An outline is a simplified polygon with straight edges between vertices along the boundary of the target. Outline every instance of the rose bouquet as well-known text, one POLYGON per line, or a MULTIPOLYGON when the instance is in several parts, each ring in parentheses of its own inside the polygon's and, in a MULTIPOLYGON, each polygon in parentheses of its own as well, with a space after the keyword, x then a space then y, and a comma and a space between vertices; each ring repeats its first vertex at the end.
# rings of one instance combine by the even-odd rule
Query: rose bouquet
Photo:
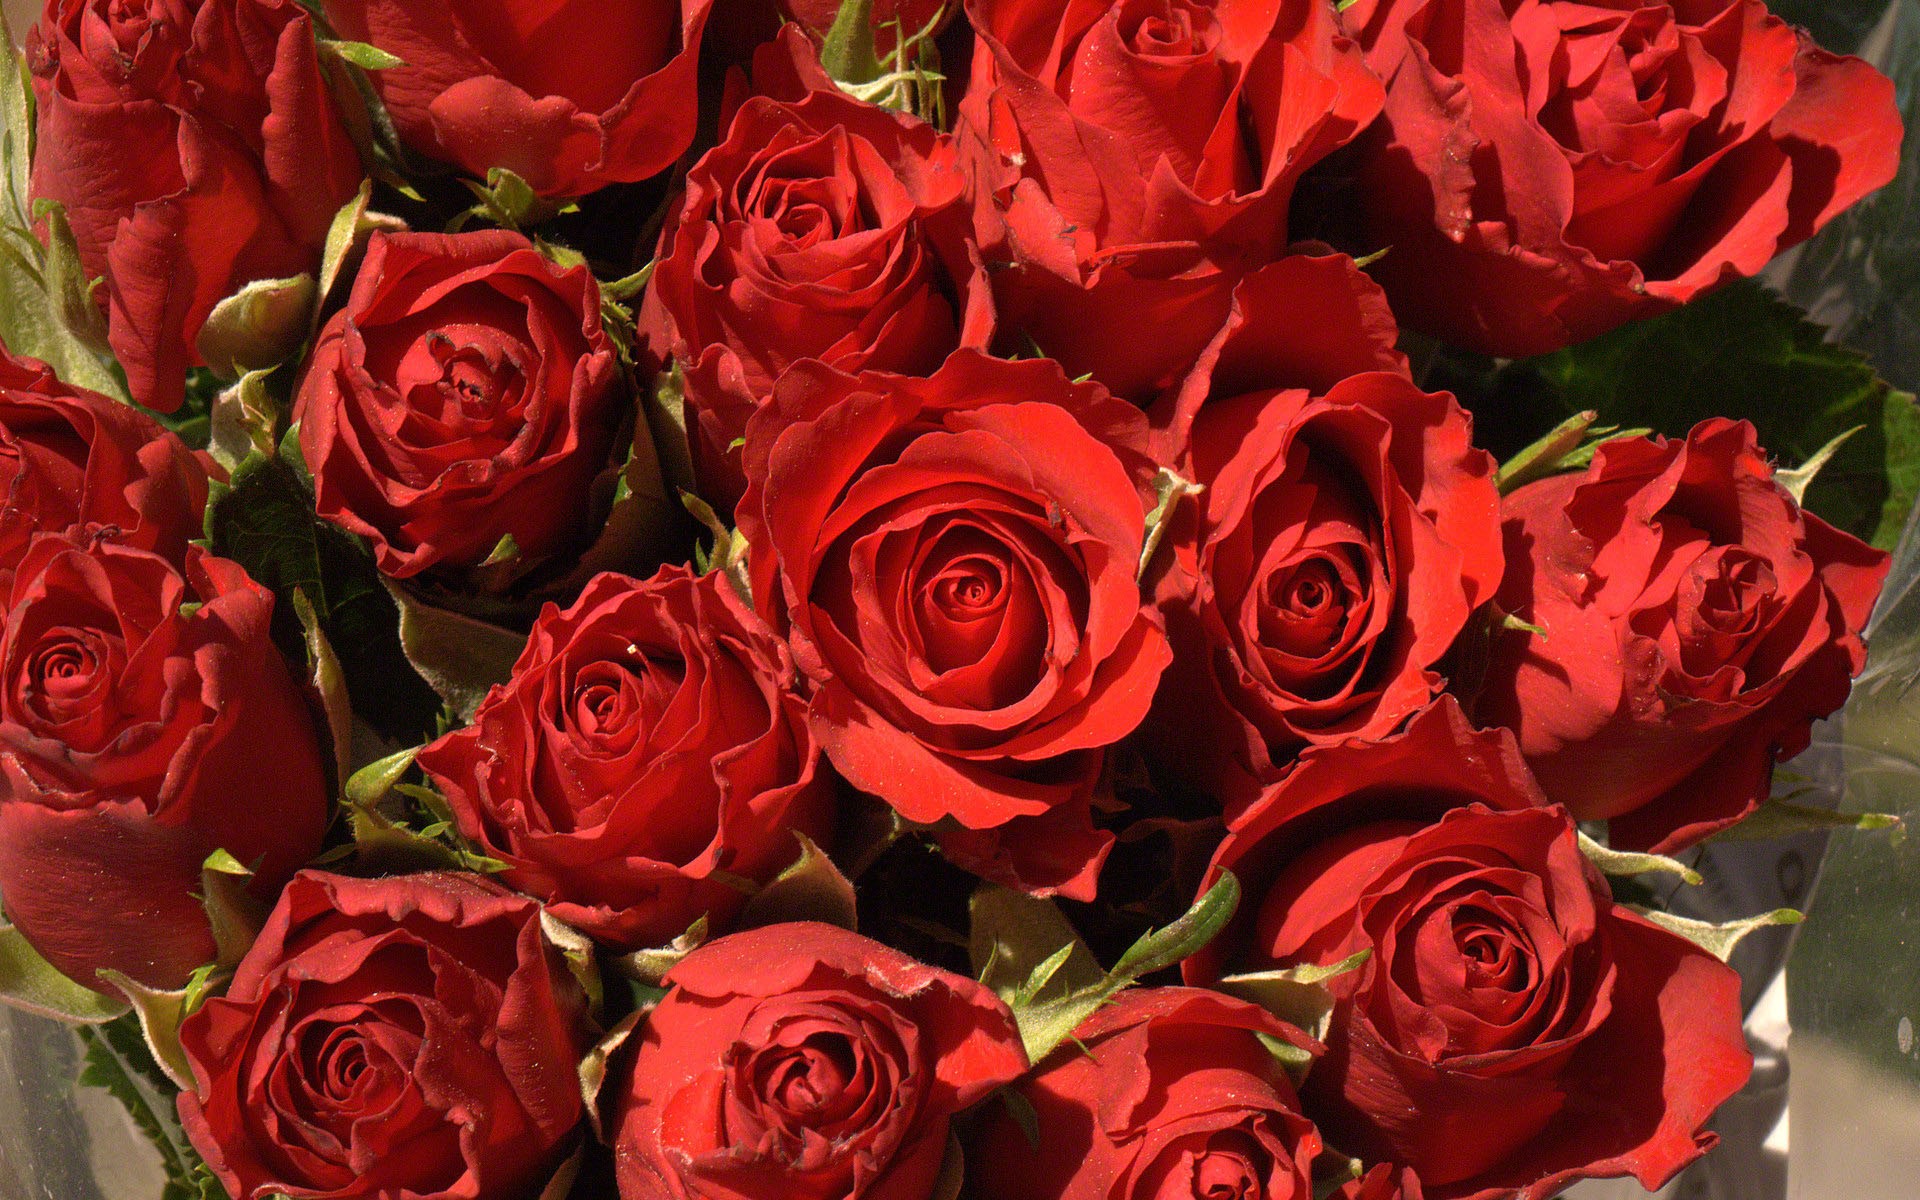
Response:
POLYGON ((1889 81, 1747 0, 846 0, 49 0, 0 71, 0 595, 0 994, 77 1026, 90 1066, 161 1147, 167 1200, 787 1200, 1543 1200, 1586 1178, 1664 1184, 1714 1145, 1711 1117, 1749 1078, 1735 943, 1790 910, 1710 924, 1669 910, 1709 839, 1863 822, 1771 798, 1776 770, 1849 695, 1888 558, 1920 485, 1920 410, 1750 277, 1895 176, 1903 131, 1889 81))

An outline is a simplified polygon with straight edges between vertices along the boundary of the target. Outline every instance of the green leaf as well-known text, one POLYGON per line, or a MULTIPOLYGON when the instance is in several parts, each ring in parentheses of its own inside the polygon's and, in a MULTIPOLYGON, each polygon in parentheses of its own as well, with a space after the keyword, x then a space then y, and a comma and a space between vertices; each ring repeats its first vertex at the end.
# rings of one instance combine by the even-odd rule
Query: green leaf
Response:
POLYGON ((35 131, 32 80, 12 30, 0 15, 0 20, 0 159, 0 301, 0 338, 13 352, 44 359, 64 381, 127 400, 124 381, 105 349, 105 328, 98 308, 91 303, 91 284, 80 269, 63 213, 48 212, 49 245, 43 245, 33 231, 36 218, 29 204, 35 131), (86 303, 77 312, 71 301, 76 291, 86 303))
POLYGON ((1700 885, 1704 879, 1696 870, 1673 858, 1654 854, 1614 850, 1582 832, 1578 834, 1580 848, 1589 861, 1609 876, 1631 877, 1652 873, 1666 873, 1676 875, 1689 885, 1700 885))
POLYGON ((84 1049, 84 1065, 77 1082, 106 1090, 119 1102, 145 1137, 159 1151, 167 1179, 183 1184, 191 1178, 196 1158, 187 1147, 174 1115, 173 1096, 179 1087, 155 1064, 138 1021, 133 1017, 79 1029, 84 1049))
POLYGON ((1294 1044, 1264 1031, 1256 1031, 1256 1037, 1274 1058, 1280 1062, 1297 1088, 1303 1085, 1314 1061, 1314 1053, 1305 1047, 1294 1044))
POLYGON ((1013 1088, 1007 1088, 998 1092, 998 1097, 1005 1106, 1010 1117, 1021 1131, 1029 1146, 1037 1151, 1041 1145, 1038 1113, 1029 1099, 1023 1094, 1013 1088))
POLYGON ((1317 1039, 1323 1039, 1336 1001, 1326 985, 1327 981, 1356 970, 1371 956, 1372 950, 1364 948, 1344 959, 1329 965, 1304 964, 1285 968, 1223 977, 1216 985, 1217 990, 1257 1005, 1317 1039))
POLYGON ((1075 944, 1069 943, 1060 947, 1051 955, 1035 966, 1026 979, 1014 989, 1008 1001, 1010 1007, 1027 1007, 1033 1005, 1072 959, 1076 949, 1075 944))
MULTIPOLYGON (((59 205, 41 201, 33 215, 8 215, 0 224, 0 337, 14 353, 43 359, 65 381, 126 402, 129 397, 124 377, 107 347, 105 318, 94 297, 94 283, 82 269, 71 230, 59 205), (31 227, 37 219, 47 232, 44 244, 37 239, 31 227)), ((23 192, 3 206, 16 214, 26 208, 23 192)), ((19 140, 8 130, 8 143, 19 140)))
POLYGON ((1751 815, 1736 825, 1714 836, 1714 841, 1739 841, 1764 840, 1815 831, 1847 829, 1869 832, 1904 826, 1902 817, 1889 813, 1845 813, 1827 809, 1800 805, 1783 800, 1769 800, 1751 815))
POLYGON ((511 532, 503 535, 489 555, 480 565, 484 567, 494 566, 513 561, 520 557, 520 547, 511 532))
POLYGON ((1205 491, 1203 486, 1184 478, 1170 469, 1164 467, 1159 470, 1153 485, 1157 503, 1147 516, 1145 524, 1145 535, 1137 572, 1138 578, 1145 579, 1177 506, 1187 497, 1197 497, 1205 491))
POLYGON ((471 179, 462 181, 478 202, 463 217, 479 217, 507 229, 521 231, 543 224, 575 207, 541 197, 524 178, 507 167, 490 167, 485 185, 471 179))
POLYGON ((1563 460, 1583 445, 1598 419, 1597 412, 1587 411, 1570 417, 1541 438, 1510 458, 1500 466, 1496 479, 1501 494, 1508 494, 1526 484, 1564 470, 1563 460))
POLYGON ((312 327, 319 293, 313 276, 303 273, 289 278, 253 280, 219 302, 209 314, 196 340, 197 351, 210 369, 224 379, 239 379, 247 373, 272 368, 297 356, 312 327))
POLYGON ((266 385, 274 367, 247 372, 214 399, 210 417, 207 451, 231 476, 251 455, 270 456, 276 452, 276 438, 280 409, 279 402, 266 385))
POLYGON ((580 1061, 577 1071, 581 1095, 594 1136, 604 1143, 608 1140, 601 1107, 601 1094, 606 1083, 610 1061, 645 1019, 648 1007, 641 1007, 628 1014, 597 1041, 580 1061))
POLYGON ((702 573, 717 572, 724 574, 743 601, 751 608, 752 603, 751 586, 747 559, 749 544, 739 531, 730 529, 707 502, 692 492, 682 489, 680 495, 682 504, 689 514, 711 534, 714 543, 709 551, 696 546, 696 561, 702 573))
POLYGON ((692 493, 696 487, 684 400, 684 376, 678 360, 674 360, 658 373, 651 388, 643 388, 641 397, 644 416, 657 452, 664 481, 677 493, 692 493))
POLYGON ((128 1005, 86 988, 63 975, 42 957, 12 925, 0 924, 0 1001, 33 1014, 70 1023, 98 1023, 112 1020, 128 1013, 128 1005))
POLYGON ((1864 426, 1855 426, 1838 434, 1797 468, 1777 470, 1775 480, 1791 494, 1796 503, 1804 505, 1806 490, 1823 468, 1847 441, 1862 430, 1864 426))
POLYGON ((1746 919, 1723 923, 1711 923, 1635 906, 1635 910, 1647 920, 1694 943, 1724 961, 1729 960, 1734 950, 1747 936, 1761 928, 1796 925, 1804 921, 1804 914, 1794 909, 1783 908, 1746 919))
POLYGON ((602 291, 612 300, 624 304, 640 297, 655 271, 657 263, 650 261, 637 271, 620 279, 601 283, 602 291))
POLYGON ((597 1024, 604 1007, 605 992, 593 941, 584 934, 556 918, 542 907, 540 921, 543 935, 548 942, 561 952, 570 972, 581 986, 588 1002, 589 1014, 597 1024))
POLYGON ((1779 462, 1806 463, 1848 429, 1862 428, 1839 448, 1806 491, 1806 506, 1832 523, 1887 549, 1894 544, 1920 492, 1920 412, 1912 396, 1892 389, 1859 353, 1826 340, 1824 329, 1755 282, 1735 283, 1665 316, 1628 326, 1583 345, 1519 365, 1518 369, 1535 375, 1568 412, 1596 410, 1603 420, 1622 425, 1644 425, 1677 437, 1708 416, 1734 416, 1754 422, 1762 444, 1779 462))
POLYGON ((1106 973, 1056 903, 998 885, 982 884, 971 897, 969 953, 976 978, 1010 1005, 1017 996, 1030 1005, 1045 996, 1059 996, 1101 985, 1106 973))
POLYGON ((367 43, 354 41, 329 39, 321 43, 325 50, 364 70, 376 71, 397 68, 405 65, 405 60, 389 52, 367 43))
POLYGON ((407 658, 417 672, 463 721, 470 721, 492 686, 506 682, 527 640, 525 635, 431 604, 409 588, 388 579, 384 581, 399 610, 399 640, 407 658))
POLYGON ((201 875, 201 898, 215 942, 217 968, 235 968, 254 943, 268 916, 266 907, 246 889, 253 872, 224 850, 218 850, 203 863, 201 875))
POLYGON ((313 314, 313 327, 317 328, 324 305, 349 264, 362 252, 373 233, 379 231, 398 232, 407 229, 401 218, 370 211, 373 179, 365 179, 355 197, 336 212, 325 242, 313 314))
POLYGON ((702 915, 686 931, 667 946, 638 950, 610 960, 609 965, 620 975, 646 985, 658 985, 672 968, 707 941, 709 936, 709 921, 702 915))
POLYGON ((825 923, 856 932, 858 927, 857 904, 854 885, 822 850, 803 833, 794 832, 800 851, 799 858, 751 896, 741 912, 739 926, 744 928, 803 921, 825 923))
MULTIPOLYGON (((1014 1008, 1014 1016, 1030 1061, 1036 1064, 1073 1036, 1075 1030, 1109 1000, 1144 976, 1175 965, 1207 944, 1233 916, 1241 891, 1233 874, 1227 873, 1180 918, 1166 927, 1143 934, 1099 983, 1050 999, 1014 1008)), ((1043 992, 1051 978, 1052 970, 1038 984, 1043 992)))
POLYGON ((99 973, 102 979, 124 994, 132 1005, 144 1037, 147 1050, 166 1078, 176 1088, 185 1090, 193 1087, 192 1070, 179 1040, 179 1026, 184 1015, 187 990, 161 991, 147 987, 117 971, 102 969, 99 973))
POLYGON ((348 777, 353 755, 353 715, 343 669, 311 603, 303 590, 295 588, 291 600, 303 632, 307 662, 306 684, 321 713, 333 766, 332 781, 337 785, 348 777))
POLYGON ((1135 979, 1174 966, 1206 946, 1230 921, 1239 903, 1241 887, 1232 872, 1224 872, 1216 883, 1182 916, 1164 928, 1144 934, 1122 956, 1112 973, 1135 979))
POLYGON ((213 488, 207 511, 206 533, 213 552, 240 563, 253 579, 276 594, 272 633, 285 655, 295 663, 307 660, 307 640, 291 596, 303 592, 338 659, 354 711, 383 733, 400 740, 418 740, 440 703, 409 667, 399 640, 397 610, 363 544, 354 536, 316 517, 310 481, 298 452, 297 431, 290 428, 276 455, 251 455, 233 472, 229 486, 213 488))
POLYGON ((511 869, 508 864, 411 828, 379 808, 350 802, 346 806, 354 842, 355 857, 363 868, 381 874, 399 874, 417 871, 450 870, 492 874, 511 869))
POLYGON ((203 863, 203 871, 232 876, 244 879, 251 878, 254 872, 225 849, 216 849, 203 863))
POLYGON ((842 0, 833 22, 821 46, 820 61, 830 77, 840 84, 864 84, 878 79, 884 72, 877 55, 872 24, 874 0, 842 0))
POLYGON ((361 768, 348 778, 344 787, 344 794, 350 804, 366 807, 377 805, 391 792, 412 766, 420 748, 414 747, 387 756, 361 768))
POLYGON ((4 47, 4 61, 0 61, 0 168, 0 185, 6 188, 8 205, 0 211, 0 220, 20 226, 26 225, 28 215, 25 205, 30 189, 30 170, 34 139, 34 95, 24 54, 15 49, 21 42, 9 25, 4 9, 0 9, 0 47, 4 47))
MULTIPOLYGON (((1504 631, 1523 632, 1543 639, 1547 637, 1547 631, 1542 627, 1509 613, 1497 612, 1499 628, 1504 631)), ((1489 609, 1497 609, 1497 606, 1489 605, 1489 609)))

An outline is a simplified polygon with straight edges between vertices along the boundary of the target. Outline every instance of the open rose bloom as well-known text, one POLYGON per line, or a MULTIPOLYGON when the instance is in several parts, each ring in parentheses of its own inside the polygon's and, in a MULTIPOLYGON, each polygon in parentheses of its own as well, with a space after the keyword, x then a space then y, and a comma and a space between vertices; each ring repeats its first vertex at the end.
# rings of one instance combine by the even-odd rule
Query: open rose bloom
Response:
MULTIPOLYGON (((1899 178, 1918 30, 1903 9, 1847 56, 1839 7, 1813 32, 1758 0, 53 0, 6 3, 19 59, 0 62, 0 1002, 33 1015, 0 1023, 0 1195, 147 1200, 1619 1200, 1612 1188, 1783 1200, 1781 978, 1819 837, 1878 866, 1820 886, 1788 1015, 1874 1028, 1876 1089, 1895 1096, 1914 1062, 1903 1004, 1920 958, 1903 940, 1861 976, 1838 949, 1901 936, 1890 891, 1916 878, 1902 797, 1881 798, 1914 757, 1911 525, 1920 483, 1913 177, 1899 178), (88 1179, 63 1125, 96 1084, 133 1113, 114 1182, 88 1179), (1855 984, 1894 999, 1825 1004, 1855 984)), ((1797 1172, 1875 1158, 1833 1148, 1865 1119, 1817 1107, 1791 1131, 1797 1172)))

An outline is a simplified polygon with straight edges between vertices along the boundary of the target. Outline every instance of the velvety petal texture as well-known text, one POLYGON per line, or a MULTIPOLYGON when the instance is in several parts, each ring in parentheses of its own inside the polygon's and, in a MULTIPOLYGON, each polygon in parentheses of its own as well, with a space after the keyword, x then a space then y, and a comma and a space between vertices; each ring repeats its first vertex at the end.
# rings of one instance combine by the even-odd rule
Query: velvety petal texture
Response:
POLYGON ((988 1112, 970 1147, 971 1180, 982 1200, 1307 1200, 1315 1194, 1311 1172, 1322 1141, 1300 1108, 1286 1071, 1261 1037, 1315 1051, 1319 1045, 1259 1007, 1198 988, 1153 988, 1126 991, 1085 1022, 1015 1090, 1031 1109, 1034 1134, 1015 1120, 1011 1102, 988 1112))
POLYGON ((733 114, 726 138, 691 168, 678 212, 667 224, 638 323, 657 364, 673 361, 685 402, 695 474, 704 499, 728 512, 745 489, 738 443, 751 416, 789 365, 810 358, 849 372, 876 370, 928 375, 960 344, 985 348, 993 327, 989 295, 970 246, 971 210, 961 153, 952 139, 917 118, 855 100, 825 81, 800 30, 790 25, 756 64, 757 93, 733 114), (801 84, 796 58, 824 90, 801 84))
POLYGON ((1472 421, 1449 394, 1426 394, 1411 382, 1391 346, 1392 324, 1378 290, 1344 258, 1296 256, 1260 269, 1238 285, 1232 316, 1183 385, 1154 409, 1164 448, 1182 474, 1205 490, 1174 516, 1169 567, 1158 583, 1176 658, 1156 704, 1150 743, 1164 766, 1237 811, 1310 745, 1384 736, 1432 699, 1445 682, 1439 667, 1475 610, 1492 596, 1503 572, 1495 463, 1472 443, 1472 421), (1326 319, 1301 322, 1302 304, 1313 305, 1326 319))
POLYGON ((457 235, 375 233, 347 303, 322 329, 300 385, 295 411, 303 454, 314 478, 319 513, 371 541, 382 572, 402 579, 437 569, 497 591, 514 584, 561 556, 577 557, 600 531, 592 527, 599 492, 609 492, 633 426, 633 408, 613 344, 602 327, 599 287, 586 267, 561 269, 515 232, 489 230, 457 235), (515 549, 503 572, 474 573, 509 535, 515 549))
POLYGON ((1013 886, 1088 899, 1112 838, 1090 825, 1107 749, 1140 725, 1171 651, 1137 580, 1149 502, 1143 414, 1091 383, 1070 383, 1052 362, 1009 362, 962 350, 926 380, 872 372, 852 377, 811 362, 791 369, 749 422, 744 450, 749 488, 738 515, 749 542, 755 604, 786 633, 801 671, 811 680, 814 732, 841 775, 918 825, 933 827, 959 864, 1013 886))
POLYGON ((703 917, 714 931, 726 929, 746 899, 739 881, 765 882, 799 856, 797 833, 824 844, 833 832, 834 794, 809 728, 790 654, 719 573, 698 576, 676 565, 643 582, 608 573, 592 580, 572 607, 543 611, 508 683, 492 690, 470 724, 422 750, 417 761, 445 797, 463 834, 510 867, 501 880, 546 900, 555 916, 617 948, 667 945, 703 917))
POLYGON ((696 80, 701 38, 712 0, 324 0, 324 9, 341 36, 375 45, 403 60, 403 65, 373 73, 371 80, 408 147, 484 180, 492 167, 511 169, 544 197, 580 196, 610 184, 645 180, 671 165, 692 141, 697 123, 696 80))
POLYGON ((0 344, 0 594, 10 588, 13 573, 35 534, 91 525, 110 531, 118 543, 155 552, 172 563, 183 562, 189 540, 200 536, 207 485, 206 471, 181 441, 145 414, 90 391, 64 384, 39 360, 13 356, 0 344))
POLYGON ((924 965, 884 945, 832 926, 793 922, 735 934, 698 949, 667 974, 668 995, 649 1013, 617 1096, 615 1158, 622 1200, 669 1200, 722 1194, 748 1200, 925 1200, 950 1150, 951 1118, 1023 1073, 1028 1065, 1010 1010, 975 981, 924 965))
POLYGON ((1621 439, 1603 445, 1587 471, 1548 479, 1516 491, 1502 505, 1511 564, 1498 603, 1541 631, 1508 630, 1496 640, 1476 712, 1512 729, 1546 792, 1583 820, 1607 820, 1614 845, 1671 851, 1691 844, 1751 813, 1769 794, 1773 767, 1807 747, 1811 723, 1839 709, 1866 660, 1861 635, 1888 569, 1888 557, 1803 511, 1780 483, 1750 424, 1717 419, 1698 425, 1685 439, 1621 439))
POLYGON ((536 1195, 553 1173, 584 1113, 575 1068, 589 1041, 585 998, 559 952, 543 935, 539 904, 475 875, 434 873, 362 880, 305 870, 290 882, 222 997, 212 999, 181 1025, 181 1043, 193 1072, 193 1086, 178 1098, 182 1125, 209 1167, 236 1200, 265 1200, 282 1194, 317 1200, 357 1200, 403 1196, 420 1200, 485 1200, 536 1195))
POLYGON ((268 632, 274 599, 235 564, 192 549, 184 571, 160 554, 121 543, 96 527, 34 537, 13 576, 0 649, 0 897, 8 919, 46 959, 79 984, 110 992, 95 971, 109 967, 153 988, 178 988, 216 953, 203 901, 202 863, 221 848, 254 870, 248 887, 264 902, 319 849, 331 809, 314 722, 268 632), (260 773, 256 754, 261 744, 275 746, 275 770, 260 773))
POLYGON ((1449 698, 1415 718, 1406 731, 1377 744, 1350 743, 1307 751, 1292 774, 1231 825, 1209 875, 1232 869, 1247 889, 1240 914, 1222 939, 1184 967, 1190 981, 1207 982, 1224 972, 1340 962, 1364 950, 1364 962, 1327 982, 1335 1000, 1323 1057, 1310 1071, 1303 1093, 1306 1111, 1330 1142, 1366 1161, 1410 1168, 1427 1200, 1546 1200, 1577 1179, 1628 1176, 1655 1190, 1714 1143, 1705 1121, 1747 1081, 1752 1063, 1741 1032, 1740 977, 1706 951, 1614 904, 1607 883, 1580 851, 1575 823, 1563 808, 1543 805, 1507 731, 1474 732, 1449 698))
POLYGON ((1357 135, 1379 111, 1382 91, 1321 0, 974 0, 967 9, 976 33, 971 82, 960 107, 960 126, 977 155, 979 235, 1001 316, 1003 347, 1058 358, 1072 377, 1088 373, 1120 395, 1141 401, 1185 372, 1227 315, 1234 285, 1243 274, 1279 256, 1286 246, 1287 209, 1296 180, 1310 166, 1357 135))
POLYGON ((52 0, 26 38, 37 106, 31 196, 63 205, 88 277, 104 276, 109 341, 136 401, 166 413, 180 407, 188 368, 203 364, 195 342, 214 305, 253 280, 316 273, 329 222, 361 182, 361 164, 318 65, 312 18, 296 0, 52 0))
POLYGON ((1842 209, 1894 178, 1903 134, 1891 82, 1861 60, 1826 53, 1755 0, 1516 0, 1356 0, 1340 17, 1388 88, 1384 117, 1360 144, 1354 193, 1371 246, 1393 246, 1376 270, 1407 325, 1487 353, 1510 356, 1545 353, 1677 306, 1727 280, 1755 275, 1775 254, 1806 239, 1842 209))

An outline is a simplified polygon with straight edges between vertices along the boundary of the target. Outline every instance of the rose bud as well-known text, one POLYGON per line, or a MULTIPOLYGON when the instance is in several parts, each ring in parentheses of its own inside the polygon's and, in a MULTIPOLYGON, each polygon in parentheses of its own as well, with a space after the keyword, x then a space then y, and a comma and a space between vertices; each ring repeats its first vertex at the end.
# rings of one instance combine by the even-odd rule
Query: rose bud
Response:
POLYGON ((1748 1079, 1752 1062, 1741 1032, 1740 977, 1705 950, 1613 903, 1606 880, 1579 850, 1576 826, 1563 808, 1545 807, 1507 731, 1473 731, 1452 699, 1443 699, 1386 741, 1317 747, 1229 829, 1206 883, 1229 869, 1243 882, 1243 905, 1223 937, 1182 966, 1190 982, 1296 965, 1334 966, 1366 952, 1363 962, 1324 981, 1333 998, 1324 1056, 1312 1066, 1302 1091, 1305 1109, 1329 1143, 1368 1162, 1389 1162, 1415 1170, 1427 1200, 1547 1200, 1578 1179, 1630 1175, 1652 1191, 1714 1144, 1704 1122, 1748 1079))
POLYGON ((181 441, 144 413, 94 392, 63 384, 43 362, 12 355, 0 344, 0 596, 10 589, 13 572, 36 532, 56 532, 84 524, 112 530, 115 542, 155 552, 173 563, 183 562, 189 540, 200 536, 207 486, 206 472, 181 441))
MULTIPOLYGON (((910 116, 854 100, 830 85, 787 104, 759 94, 740 107, 723 142, 692 166, 679 213, 668 222, 639 322, 654 357, 679 364, 695 467, 702 497, 729 512, 745 488, 738 443, 753 412, 789 365, 813 358, 845 371, 880 370, 928 374, 960 343, 984 347, 991 333, 991 305, 970 257, 971 210, 959 151, 951 138, 910 116)), ((797 32, 788 32, 778 47, 787 54, 811 54, 797 32)))
POLYGON ((797 832, 823 843, 833 828, 834 793, 821 769, 789 652, 719 574, 697 575, 673 565, 643 583, 612 574, 597 576, 565 612, 549 605, 541 614, 508 683, 492 689, 469 725, 423 749, 417 760, 449 802, 462 834, 510 866, 501 881, 546 900, 557 918, 623 950, 665 945, 704 916, 715 931, 727 928, 745 901, 739 879, 764 883, 797 858, 797 832))
POLYGON ((248 890, 264 903, 320 846, 331 810, 314 722, 268 632, 274 598, 231 562, 191 549, 184 572, 157 553, 121 544, 98 529, 35 537, 13 577, 0 650, 0 898, 8 919, 52 966, 82 985, 107 992, 96 971, 108 967, 152 988, 178 988, 217 952, 203 900, 202 867, 221 848, 253 871, 248 890), (262 770, 261 746, 273 746, 271 768, 262 770))
POLYGON ((695 951, 667 974, 668 995, 649 1013, 617 1098, 614 1153, 621 1200, 650 1200, 722 1194, 748 1200, 920 1200, 931 1194, 948 1154, 951 1118, 1024 1072, 1028 1064, 1010 1010, 983 985, 911 960, 896 950, 833 926, 795 922, 726 936, 695 951))
POLYGON ((614 183, 644 181, 672 164, 693 140, 698 114, 696 88, 700 40, 712 0, 323 0, 325 11, 341 36, 373 44, 403 61, 369 75, 404 143, 419 154, 453 164, 480 179, 496 166, 515 172, 543 197, 575 197, 614 183))
POLYGON ((203 363, 196 339, 216 304, 251 281, 316 273, 331 219, 361 183, 361 164, 319 69, 311 18, 296 0, 49 0, 26 40, 36 99, 36 141, 30 194, 64 206, 87 278, 104 277, 109 341, 136 401, 167 413, 181 405, 187 368, 203 363))
MULTIPOLYGON (((515 552, 502 566, 511 585, 554 559, 577 558, 597 533, 592 485, 611 471, 634 411, 613 344, 602 329, 599 286, 586 267, 558 268, 517 233, 487 231, 452 235, 375 233, 347 304, 322 329, 297 395, 295 415, 321 515, 371 540, 381 571, 402 579, 430 571, 467 582, 509 536, 515 552)), ((486 590, 505 590, 491 574, 486 590)))
POLYGON ((575 1067, 589 1043, 585 998, 558 951, 543 936, 538 904, 477 876, 442 872, 362 881, 308 870, 292 880, 226 989, 182 1023, 179 1036, 194 1078, 177 1103, 185 1133, 229 1194, 239 1200, 263 1200, 284 1194, 319 1200, 365 1200, 393 1196, 435 1200, 534 1196, 553 1175, 584 1112, 575 1067))
POLYGON ((1503 564, 1493 459, 1472 445, 1472 420, 1449 395, 1423 393, 1391 350, 1392 323, 1378 290, 1344 258, 1293 257, 1250 275, 1236 291, 1234 314, 1167 407, 1178 469, 1205 490, 1179 512, 1168 539, 1174 551, 1159 590, 1176 656, 1156 703, 1152 743, 1159 765, 1224 801, 1230 813, 1249 801, 1306 746, 1386 735, 1433 698, 1445 683, 1438 667, 1475 611, 1498 587, 1503 564), (1303 307, 1322 313, 1321 322, 1300 322, 1303 307))
POLYGON ((1691 844, 1751 813, 1769 795, 1773 766, 1808 746, 1810 723, 1840 708, 1864 662, 1863 628, 1888 569, 1888 557, 1805 512, 1778 482, 1749 424, 1711 419, 1682 439, 1620 439, 1602 445, 1587 471, 1550 478, 1517 490, 1503 504, 1510 567, 1497 601, 1539 632, 1509 629, 1496 642, 1475 715, 1511 728, 1546 793, 1583 820, 1608 820, 1613 844, 1669 852, 1691 844))
POLYGON ((1144 417, 1093 383, 1070 383, 1052 361, 1009 362, 962 350, 926 380, 876 373, 848 376, 812 362, 792 368, 749 422, 744 452, 749 489, 737 516, 749 543, 754 603, 788 635, 798 667, 811 681, 814 732, 840 775, 918 825, 932 826, 956 864, 1011 886, 1087 899, 1113 838, 1091 827, 1091 808, 1101 789, 1106 750, 1140 725, 1171 652, 1137 581, 1147 511, 1144 417))
POLYGON ((1281 255, 1287 243, 1288 207, 1295 183, 1306 169, 1353 138, 1380 110, 1381 92, 1323 0, 1259 0, 1237 5, 1203 0, 1068 0, 975 0, 966 7, 976 33, 970 85, 960 107, 961 134, 978 142, 980 186, 988 192, 980 234, 1008 348, 1057 358, 1073 378, 1088 373, 1119 395, 1142 401, 1186 371, 1226 316, 1233 287, 1242 274, 1281 255))
POLYGON ((1548 352, 1680 305, 1732 278, 1750 276, 1895 174, 1903 136, 1892 83, 1861 60, 1826 53, 1755 0, 1589 4, 1566 0, 1474 5, 1427 0, 1355 0, 1340 16, 1388 88, 1384 118, 1358 145, 1352 193, 1370 247, 1392 247, 1374 269, 1406 325, 1492 355, 1521 356, 1548 352))
POLYGON ((1056 1050, 1015 1089, 1032 1110, 1032 1138, 1005 1106, 993 1106, 968 1158, 976 1194, 983 1200, 1208 1200, 1222 1196, 1250 1200, 1312 1200, 1312 1166, 1322 1146, 1280 1062, 1260 1035, 1307 1049, 1313 1042, 1255 1005, 1196 988, 1154 988, 1124 992, 1075 1029, 1073 1039, 1056 1050))

